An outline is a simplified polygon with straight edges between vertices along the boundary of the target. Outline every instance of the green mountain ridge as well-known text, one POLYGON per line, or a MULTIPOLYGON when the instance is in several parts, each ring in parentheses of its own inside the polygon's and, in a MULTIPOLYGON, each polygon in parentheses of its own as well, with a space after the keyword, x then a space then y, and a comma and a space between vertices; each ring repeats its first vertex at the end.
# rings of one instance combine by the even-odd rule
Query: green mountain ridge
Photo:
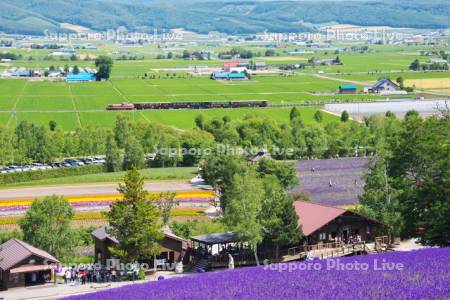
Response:
POLYGON ((123 26, 130 30, 151 32, 156 29, 184 28, 191 31, 202 33, 217 31, 232 34, 253 33, 266 31, 273 32, 301 32, 314 30, 308 24, 319 24, 333 22, 344 24, 421 28, 450 28, 450 5, 437 0, 426 1, 422 0, 402 1, 254 1, 231 1, 219 0, 215 1, 147 0, 17 0, 12 3, 0 0, 0 31, 7 33, 30 34, 42 35, 46 29, 50 31, 62 31, 59 26, 62 22, 83 26, 99 31, 123 26))

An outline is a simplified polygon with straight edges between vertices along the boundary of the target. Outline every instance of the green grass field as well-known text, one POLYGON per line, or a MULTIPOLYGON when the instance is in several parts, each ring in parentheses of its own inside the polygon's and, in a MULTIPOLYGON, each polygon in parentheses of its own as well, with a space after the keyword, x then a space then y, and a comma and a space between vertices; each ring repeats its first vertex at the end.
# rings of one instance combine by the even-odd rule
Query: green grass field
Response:
MULTIPOLYGON (((306 101, 314 102, 330 100, 330 96, 325 96, 336 91, 339 82, 317 78, 309 76, 300 75, 291 77, 262 77, 243 82, 218 82, 205 78, 173 79, 116 79, 106 82, 74 83, 18 80, 0 80, 0 121, 11 126, 23 120, 28 120, 41 124, 48 124, 49 120, 54 120, 66 130, 72 130, 79 126, 93 125, 98 126, 110 126, 114 121, 117 114, 124 114, 135 120, 153 121, 182 128, 192 128, 194 117, 201 113, 207 118, 220 117, 227 115, 233 118, 239 118, 251 113, 270 116, 280 121, 288 121, 288 110, 276 108, 262 109, 212 110, 202 111, 194 110, 172 111, 116 112, 105 111, 106 105, 113 103, 158 101, 194 101, 267 100, 272 104, 299 104, 306 101), (326 95, 312 94, 319 92, 326 95)), ((305 122, 315 112, 318 108, 305 108, 305 122)), ((336 96, 332 98, 350 98, 359 99, 361 96, 336 96)))
MULTIPOLYGON (((194 61, 178 59, 164 60, 153 59, 157 53, 167 53, 168 49, 158 49, 155 44, 137 48, 127 49, 111 44, 101 45, 98 50, 79 50, 80 53, 94 56, 104 54, 118 57, 119 51, 145 58, 137 61, 115 61, 110 82, 73 83, 0 79, 0 123, 12 126, 23 120, 27 120, 46 125, 50 120, 54 120, 65 130, 72 130, 81 126, 112 126, 117 114, 123 114, 132 119, 160 123, 181 128, 192 128, 194 118, 201 112, 207 119, 227 115, 235 119, 251 113, 269 116, 282 122, 288 122, 288 109, 275 108, 265 109, 216 110, 200 111, 191 110, 175 111, 106 112, 106 104, 132 102, 199 101, 268 100, 271 105, 311 103, 337 101, 366 101, 383 98, 375 95, 340 95, 336 93, 340 84, 339 80, 351 80, 369 84, 381 77, 388 76, 394 80, 401 75, 404 79, 439 78, 449 77, 450 72, 408 72, 408 66, 416 57, 424 63, 431 58, 420 56, 420 51, 427 50, 426 46, 406 46, 370 45, 370 51, 365 53, 353 52, 341 52, 337 54, 334 50, 318 49, 311 49, 315 54, 289 55, 288 51, 297 48, 293 45, 276 50, 278 57, 256 57, 254 61, 265 61, 271 65, 304 63, 311 58, 334 58, 338 54, 344 65, 338 66, 318 66, 312 69, 296 71, 296 76, 272 76, 268 77, 256 76, 246 82, 217 82, 205 77, 199 78, 184 78, 168 79, 165 72, 155 73, 155 69, 184 68, 191 66, 220 66, 224 63, 220 60, 194 61), (157 79, 141 79, 143 74, 149 72, 157 75, 157 79), (337 80, 316 77, 320 70, 325 72, 324 76, 336 78, 337 80)), ((23 55, 23 60, 13 62, 14 67, 43 68, 52 65, 60 67, 67 64, 93 67, 93 61, 45 61, 48 50, 31 50, 15 49, 11 51, 23 55)), ((186 46, 191 51, 206 49, 216 53, 230 49, 224 46, 186 46)), ((241 43, 245 47, 261 53, 265 51, 264 43, 258 44, 241 43)), ((320 107, 303 108, 305 122, 312 121, 311 115, 320 107)), ((181 54, 183 47, 171 49, 176 54, 181 54)), ((352 43, 338 44, 339 47, 352 47, 352 43)), ((331 121, 335 117, 327 116, 325 121, 331 121)), ((359 89, 363 88, 364 84, 360 84, 359 89)))

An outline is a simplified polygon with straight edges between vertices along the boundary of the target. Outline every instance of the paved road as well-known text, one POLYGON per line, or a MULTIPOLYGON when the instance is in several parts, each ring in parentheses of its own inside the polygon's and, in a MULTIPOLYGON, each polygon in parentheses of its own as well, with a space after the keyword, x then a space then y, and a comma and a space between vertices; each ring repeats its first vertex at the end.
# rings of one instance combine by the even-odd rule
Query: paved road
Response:
MULTIPOLYGON (((64 185, 50 186, 28 187, 9 189, 0 190, 0 200, 13 199, 21 199, 41 197, 55 194, 58 195, 70 196, 99 195, 105 195, 118 194, 117 189, 118 185, 115 183, 99 183, 97 184, 64 185)), ((181 191, 198 190, 199 188, 186 181, 160 181, 156 182, 145 182, 145 188, 149 191, 153 192, 174 191, 181 191)))

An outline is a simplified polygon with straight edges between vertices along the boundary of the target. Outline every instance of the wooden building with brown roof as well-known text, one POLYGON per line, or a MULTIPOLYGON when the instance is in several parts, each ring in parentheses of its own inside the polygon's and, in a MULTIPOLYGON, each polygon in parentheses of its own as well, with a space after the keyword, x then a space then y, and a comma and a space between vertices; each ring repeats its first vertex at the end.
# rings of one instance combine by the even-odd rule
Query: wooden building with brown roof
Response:
MULTIPOLYGON (((162 265, 167 264, 171 264, 183 261, 183 259, 188 248, 188 242, 185 240, 177 236, 168 228, 163 228, 164 237, 159 243, 161 248, 161 252, 156 258, 156 262, 162 265)), ((91 234, 95 242, 95 261, 106 266, 107 260, 114 259, 109 250, 110 247, 119 243, 119 241, 114 237, 107 233, 107 227, 103 226, 95 230, 91 234)))
POLYGON ((374 241, 378 233, 382 230, 383 224, 378 221, 369 218, 346 209, 302 201, 295 201, 294 204, 295 211, 298 217, 298 225, 301 227, 308 244, 314 244, 322 242, 328 242, 337 241, 350 242, 352 238, 358 237, 361 241, 370 242, 374 241))
POLYGON ((11 239, 0 246, 0 290, 7 290, 8 288, 30 286, 43 284, 50 280, 54 275, 55 266, 60 262, 57 259, 48 253, 24 242, 16 239, 11 239))

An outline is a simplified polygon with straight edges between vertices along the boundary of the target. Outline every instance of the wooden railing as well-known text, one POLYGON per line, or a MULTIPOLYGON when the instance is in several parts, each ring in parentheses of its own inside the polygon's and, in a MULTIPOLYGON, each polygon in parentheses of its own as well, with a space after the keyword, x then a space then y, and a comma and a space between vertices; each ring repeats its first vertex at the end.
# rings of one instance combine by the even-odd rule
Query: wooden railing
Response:
MULTIPOLYGON (((323 259, 334 257, 339 257, 357 253, 369 252, 370 250, 365 241, 351 243, 347 244, 341 241, 335 241, 337 242, 321 243, 309 245, 293 247, 279 251, 279 256, 275 256, 273 252, 267 251, 268 252, 260 251, 258 253, 258 257, 261 262, 266 259, 277 261, 281 259, 297 260, 309 256, 315 257, 323 259)), ((235 266, 251 265, 256 263, 253 251, 248 249, 242 249, 237 253, 232 255, 234 259, 235 266)), ((208 260, 212 267, 226 267, 229 262, 229 254, 217 254, 208 257, 208 260)), ((384 251, 390 241, 388 236, 375 237, 375 250, 379 252, 384 251)))
POLYGON ((287 254, 284 259, 292 258, 300 255, 316 257, 323 259, 323 258, 338 257, 347 255, 355 253, 367 252, 367 247, 365 242, 356 242, 348 244, 341 242, 332 242, 328 243, 321 243, 313 245, 300 246, 287 249, 287 254))
POLYGON ((326 249, 341 248, 344 246, 344 243, 339 241, 337 242, 323 243, 319 243, 319 244, 303 246, 303 248, 304 252, 308 252, 326 249))
POLYGON ((299 254, 304 252, 303 247, 292 247, 287 250, 287 254, 288 256, 292 256, 299 255, 299 254))
POLYGON ((382 236, 380 237, 376 237, 375 240, 375 250, 378 252, 383 252, 387 251, 387 249, 390 243, 390 239, 389 236, 382 236))
POLYGON ((381 244, 379 245, 383 244, 387 245, 390 244, 390 240, 389 236, 379 236, 381 237, 376 237, 375 240, 375 244, 381 244))
MULTIPOLYGON (((251 250, 246 249, 232 255, 233 257, 235 266, 252 265, 256 264, 256 260, 254 254, 255 253, 251 250)), ((208 260, 212 267, 224 267, 228 266, 229 260, 229 254, 217 254, 209 257, 208 260)), ((266 251, 258 251, 258 258, 261 264, 265 259, 273 259, 274 256, 272 252, 266 251)))

